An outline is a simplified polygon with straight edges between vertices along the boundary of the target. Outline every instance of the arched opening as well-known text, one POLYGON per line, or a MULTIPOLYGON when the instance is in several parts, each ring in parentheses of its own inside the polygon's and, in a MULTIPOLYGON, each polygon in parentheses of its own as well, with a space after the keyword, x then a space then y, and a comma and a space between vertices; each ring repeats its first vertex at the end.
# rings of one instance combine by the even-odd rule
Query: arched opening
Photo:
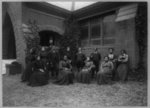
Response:
POLYGON ((5 59, 16 59, 16 50, 15 37, 12 23, 10 17, 8 13, 6 13, 5 18, 3 23, 2 32, 2 42, 3 40, 2 49, 3 52, 2 53, 2 58, 5 59))
POLYGON ((61 35, 56 32, 52 31, 44 30, 45 31, 41 31, 39 32, 40 40, 40 45, 43 46, 49 46, 49 40, 52 39, 53 41, 53 45, 59 46, 59 42, 58 41, 61 35))

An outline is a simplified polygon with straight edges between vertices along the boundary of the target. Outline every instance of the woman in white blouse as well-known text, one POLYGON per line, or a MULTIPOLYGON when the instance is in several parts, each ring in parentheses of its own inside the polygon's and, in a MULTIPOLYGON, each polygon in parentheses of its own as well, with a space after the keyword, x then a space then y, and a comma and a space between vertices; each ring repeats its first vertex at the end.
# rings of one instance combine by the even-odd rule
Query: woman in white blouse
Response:
POLYGON ((107 49, 109 50, 108 57, 110 62, 111 60, 112 64, 113 62, 114 68, 112 72, 112 80, 116 80, 116 74, 117 62, 117 58, 115 54, 114 53, 114 49, 112 48, 107 49))

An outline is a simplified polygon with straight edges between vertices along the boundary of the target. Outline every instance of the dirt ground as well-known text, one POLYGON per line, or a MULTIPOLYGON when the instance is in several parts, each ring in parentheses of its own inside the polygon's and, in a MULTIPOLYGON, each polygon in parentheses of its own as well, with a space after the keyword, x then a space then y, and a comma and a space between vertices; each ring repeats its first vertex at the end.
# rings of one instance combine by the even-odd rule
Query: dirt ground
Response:
POLYGON ((92 82, 91 84, 87 84, 75 83, 73 85, 65 86, 53 85, 55 84, 49 83, 48 85, 40 87, 30 87, 25 84, 27 83, 21 83, 20 80, 20 75, 8 76, 4 75, 3 78, 3 106, 11 106, 13 107, 18 106, 23 107, 24 106, 40 107, 40 106, 57 108, 60 107, 68 108, 72 107, 75 108, 79 107, 86 108, 97 108, 100 106, 146 106, 147 104, 147 84, 140 82, 129 81, 126 83, 115 82, 114 84, 110 85, 97 85, 96 82, 92 82))

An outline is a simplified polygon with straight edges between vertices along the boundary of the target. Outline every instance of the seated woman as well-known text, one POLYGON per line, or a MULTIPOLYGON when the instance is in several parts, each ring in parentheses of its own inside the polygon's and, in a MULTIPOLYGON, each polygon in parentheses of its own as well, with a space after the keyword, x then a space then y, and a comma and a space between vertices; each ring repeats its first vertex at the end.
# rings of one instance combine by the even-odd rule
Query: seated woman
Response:
POLYGON ((92 71, 96 70, 95 69, 94 70, 95 66, 92 61, 91 61, 89 57, 88 56, 86 62, 85 60, 85 65, 81 71, 82 72, 77 73, 79 74, 77 80, 79 81, 77 82, 85 83, 89 84, 91 80, 92 71))
POLYGON ((54 82, 55 84, 62 85, 66 85, 73 84, 73 80, 74 76, 72 72, 72 67, 70 61, 67 57, 66 54, 61 62, 60 60, 60 64, 59 69, 60 69, 58 79, 55 81, 54 82))
POLYGON ((121 54, 119 55, 118 60, 119 66, 118 64, 117 72, 119 80, 124 81, 126 81, 128 77, 128 55, 127 55, 125 50, 121 50, 121 54))
POLYGON ((42 62, 39 55, 34 63, 34 67, 32 68, 33 72, 33 73, 30 78, 30 80, 28 84, 30 86, 40 86, 48 84, 48 72, 46 70, 46 65, 45 67, 43 60, 42 62))
POLYGON ((110 61, 109 60, 109 59, 106 55, 104 58, 104 61, 101 63, 100 70, 97 74, 97 82, 100 86, 100 84, 105 84, 109 83, 112 75, 113 65, 114 64, 110 61))

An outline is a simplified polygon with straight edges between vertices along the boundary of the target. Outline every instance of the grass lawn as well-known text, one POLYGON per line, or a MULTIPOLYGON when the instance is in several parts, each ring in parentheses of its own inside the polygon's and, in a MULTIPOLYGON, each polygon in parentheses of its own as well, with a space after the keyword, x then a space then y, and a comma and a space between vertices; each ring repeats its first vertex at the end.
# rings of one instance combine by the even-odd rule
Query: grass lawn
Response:
POLYGON ((26 85, 26 83, 21 83, 20 80, 20 75, 9 76, 3 75, 3 106, 10 106, 14 107, 19 106, 21 107, 26 106, 39 107, 37 106, 54 107, 63 107, 68 108, 72 107, 77 108, 75 107, 92 108, 97 108, 100 106, 146 106, 147 104, 147 84, 142 82, 129 81, 126 83, 115 82, 114 84, 110 85, 97 85, 96 82, 92 82, 91 84, 87 84, 75 83, 72 85, 67 86, 63 86, 55 85, 50 82, 48 85, 39 87, 31 87, 26 85))

